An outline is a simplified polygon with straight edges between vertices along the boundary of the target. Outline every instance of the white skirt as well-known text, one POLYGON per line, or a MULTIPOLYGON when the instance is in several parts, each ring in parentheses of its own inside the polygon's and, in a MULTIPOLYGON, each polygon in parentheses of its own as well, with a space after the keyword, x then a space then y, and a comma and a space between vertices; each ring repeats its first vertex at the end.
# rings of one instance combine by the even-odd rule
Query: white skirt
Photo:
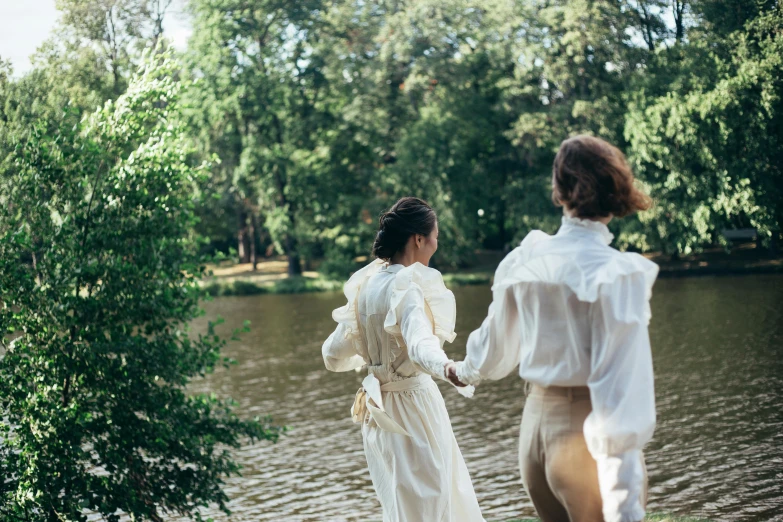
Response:
POLYGON ((445 403, 438 387, 430 376, 420 375, 429 380, 415 390, 383 392, 383 407, 391 418, 411 436, 382 430, 372 420, 362 425, 365 452, 372 482, 383 509, 383 522, 484 522, 467 468, 454 436, 445 403))

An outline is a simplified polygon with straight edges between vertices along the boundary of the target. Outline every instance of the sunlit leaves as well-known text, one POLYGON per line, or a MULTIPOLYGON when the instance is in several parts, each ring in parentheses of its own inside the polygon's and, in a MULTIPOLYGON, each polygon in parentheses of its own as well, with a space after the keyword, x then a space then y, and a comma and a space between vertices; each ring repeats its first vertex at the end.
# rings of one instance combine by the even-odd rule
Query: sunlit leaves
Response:
POLYGON ((194 335, 185 326, 200 313, 198 279, 203 272, 192 231, 195 224, 193 185, 205 176, 206 166, 192 163, 179 111, 178 67, 169 52, 149 54, 124 94, 104 104, 75 126, 40 122, 15 148, 12 165, 0 182, 0 199, 14 203, 0 207, 0 326, 3 332, 0 356, 0 456, 0 512, 1 518, 86 520, 91 511, 115 521, 122 512, 139 519, 158 519, 166 513, 195 517, 199 508, 211 503, 225 509, 224 477, 239 471, 228 450, 250 439, 275 439, 279 432, 266 421, 250 422, 237 418, 231 403, 213 396, 191 396, 184 391, 189 380, 231 362, 219 354, 226 341, 214 333, 194 335))

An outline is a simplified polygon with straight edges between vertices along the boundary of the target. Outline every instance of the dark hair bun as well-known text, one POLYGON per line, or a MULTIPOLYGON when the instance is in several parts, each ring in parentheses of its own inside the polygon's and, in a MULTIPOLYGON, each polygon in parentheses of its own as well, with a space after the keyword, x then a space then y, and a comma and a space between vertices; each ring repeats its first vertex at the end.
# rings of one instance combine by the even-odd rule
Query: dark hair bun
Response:
POLYGON ((373 247, 373 255, 378 258, 383 259, 390 259, 397 251, 400 247, 404 247, 404 241, 401 245, 399 241, 394 241, 385 231, 385 230, 382 226, 377 233, 376 236, 373 247))
POLYGON ((428 236, 434 229, 437 218, 434 209, 423 200, 413 197, 405 197, 396 202, 389 210, 381 215, 379 221, 379 228, 372 249, 373 256, 388 261, 397 253, 404 250, 410 237, 417 234, 428 236))

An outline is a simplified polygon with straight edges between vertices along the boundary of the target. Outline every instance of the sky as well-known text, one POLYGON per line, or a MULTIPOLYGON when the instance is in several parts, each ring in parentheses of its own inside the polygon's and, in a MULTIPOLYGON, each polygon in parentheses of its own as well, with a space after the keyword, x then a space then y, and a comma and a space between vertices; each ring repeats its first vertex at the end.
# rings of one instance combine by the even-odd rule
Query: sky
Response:
MULTIPOLYGON (((20 76, 31 69, 30 57, 47 38, 57 21, 59 14, 55 7, 55 0, 0 0, 0 58, 11 61, 15 76, 20 76)), ((191 32, 187 19, 183 11, 184 0, 175 0, 167 13, 164 23, 165 34, 179 49, 184 47, 191 32)))

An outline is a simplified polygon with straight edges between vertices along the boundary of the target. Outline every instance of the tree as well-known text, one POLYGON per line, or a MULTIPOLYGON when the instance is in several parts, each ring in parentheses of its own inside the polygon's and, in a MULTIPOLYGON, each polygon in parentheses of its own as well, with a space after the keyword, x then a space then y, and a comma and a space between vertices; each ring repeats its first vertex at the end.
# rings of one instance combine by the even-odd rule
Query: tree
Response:
POLYGON ((186 325, 198 314, 199 278, 205 272, 197 254, 197 239, 191 232, 195 219, 191 186, 204 174, 204 166, 191 166, 182 125, 177 118, 179 89, 170 52, 148 57, 124 94, 104 105, 76 126, 63 126, 54 134, 41 124, 15 146, 14 165, 0 179, 0 328, 2 332, 0 369, 0 472, 0 516, 5 520, 86 520, 89 510, 115 522, 123 512, 136 519, 163 520, 163 512, 198 518, 199 508, 213 502, 226 511, 223 477, 239 472, 229 451, 246 438, 275 440, 278 431, 266 422, 237 419, 229 402, 212 396, 188 395, 184 389, 191 378, 207 373, 226 360, 219 355, 224 342, 211 331, 206 335, 192 335, 186 325))
POLYGON ((220 153, 224 172, 221 178, 229 182, 240 217, 239 238, 248 233, 246 226, 258 223, 263 216, 263 223, 278 251, 289 257, 289 275, 301 274, 300 257, 307 250, 308 236, 312 234, 312 210, 330 189, 333 180, 324 180, 319 174, 325 164, 334 165, 334 140, 339 141, 341 134, 334 124, 333 99, 329 95, 329 85, 321 70, 323 64, 318 43, 323 26, 320 1, 296 2, 258 2, 252 5, 238 0, 225 0, 219 3, 198 0, 191 3, 194 20, 194 32, 191 59, 194 74, 199 78, 197 99, 213 101, 202 137, 207 139, 204 151, 220 153))
MULTIPOLYGON (((711 68, 697 64, 685 70, 704 72, 698 76, 699 81, 688 81, 680 91, 665 85, 657 88, 662 94, 648 95, 656 89, 640 90, 636 95, 626 122, 626 135, 631 143, 637 169, 650 185, 658 202, 656 211, 646 216, 647 243, 673 254, 690 253, 722 239, 720 233, 723 228, 755 227, 766 243, 777 241, 783 218, 783 175, 777 157, 783 133, 783 90, 781 86, 783 39, 783 18, 779 7, 775 7, 746 22, 744 28, 735 31, 716 46, 705 36, 703 41, 691 44, 691 57, 713 64, 711 68)), ((719 19, 725 23, 727 17, 721 13, 719 19)))
POLYGON ((441 214, 442 247, 435 261, 442 266, 464 264, 476 246, 501 247, 510 240, 507 200, 514 175, 519 172, 519 157, 506 133, 516 117, 502 96, 514 78, 513 41, 521 19, 515 7, 507 2, 488 2, 479 7, 466 2, 433 0, 422 2, 344 2, 332 5, 327 18, 335 33, 331 47, 337 50, 328 65, 347 102, 343 107, 342 119, 357 128, 360 137, 370 145, 372 169, 370 198, 366 205, 372 216, 401 196, 415 194, 429 200, 441 214))
POLYGON ((37 60, 48 68, 58 69, 63 76, 73 78, 75 84, 87 74, 101 79, 107 96, 116 97, 124 91, 128 77, 135 67, 135 62, 143 49, 155 49, 163 35, 163 20, 173 0, 57 0, 56 5, 61 14, 54 36, 45 43, 37 54, 37 60))
POLYGON ((715 232, 721 227, 752 225, 774 238, 772 219, 721 218, 746 205, 760 205, 758 213, 768 215, 778 202, 774 167, 735 186, 736 177, 702 176, 703 172, 764 169, 738 163, 750 150, 775 151, 765 135, 777 125, 775 69, 769 54, 759 62, 753 43, 745 46, 748 65, 738 69, 739 41, 752 33, 746 23, 771 9, 775 2, 731 3, 728 11, 714 0, 611 0, 503 2, 421 1, 266 3, 226 2, 196 2, 197 34, 192 51, 203 99, 195 107, 209 107, 203 150, 223 157, 222 175, 213 177, 223 210, 234 200, 241 238, 247 237, 249 223, 268 231, 283 252, 296 252, 307 257, 328 253, 326 267, 334 274, 369 249, 377 213, 402 195, 416 194, 430 200, 441 213, 442 247, 435 262, 447 265, 465 264, 476 247, 505 248, 533 228, 555 229, 561 212, 549 203, 551 164, 560 141, 578 132, 598 135, 621 147, 636 163, 638 174, 659 202, 654 212, 613 223, 620 247, 683 253, 720 240, 715 232), (758 116, 746 141, 730 130, 748 109, 758 116), (759 100, 742 78, 769 79, 759 100), (274 107, 274 116, 259 113, 262 107, 274 107), (713 123, 698 122, 709 110, 713 123), (720 102, 746 100, 721 107, 720 102))
POLYGON ((0 62, 0 157, 0 168, 9 151, 9 144, 12 138, 26 134, 35 123, 46 123, 52 131, 61 126, 77 124, 83 113, 92 111, 106 100, 115 98, 125 90, 130 75, 143 49, 155 49, 162 36, 164 17, 173 0, 58 0, 56 6, 62 15, 53 32, 53 36, 43 43, 33 57, 35 68, 19 79, 11 78, 10 65, 0 62))

